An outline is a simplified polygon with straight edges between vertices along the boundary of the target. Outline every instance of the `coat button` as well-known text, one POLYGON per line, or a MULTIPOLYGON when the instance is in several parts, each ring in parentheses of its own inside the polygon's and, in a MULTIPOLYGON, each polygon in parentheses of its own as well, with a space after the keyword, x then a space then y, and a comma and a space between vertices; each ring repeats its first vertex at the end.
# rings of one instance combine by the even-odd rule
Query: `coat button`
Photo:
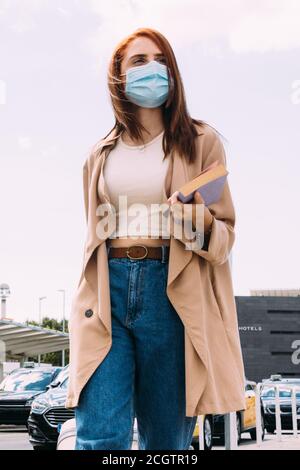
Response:
POLYGON ((90 309, 89 309, 85 311, 85 316, 89 318, 93 315, 93 311, 90 309))

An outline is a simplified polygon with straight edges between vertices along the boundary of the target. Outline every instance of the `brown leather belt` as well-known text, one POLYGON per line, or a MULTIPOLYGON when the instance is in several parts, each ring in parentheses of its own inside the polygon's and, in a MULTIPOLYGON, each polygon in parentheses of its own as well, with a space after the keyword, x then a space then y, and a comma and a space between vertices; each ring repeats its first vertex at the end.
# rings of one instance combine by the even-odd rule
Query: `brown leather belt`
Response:
POLYGON ((152 259, 162 259, 164 253, 167 259, 169 255, 169 245, 155 246, 149 246, 141 245, 135 244, 137 245, 132 245, 128 247, 116 247, 108 246, 108 256, 109 258, 113 257, 122 258, 124 257, 136 260, 149 258, 152 259))

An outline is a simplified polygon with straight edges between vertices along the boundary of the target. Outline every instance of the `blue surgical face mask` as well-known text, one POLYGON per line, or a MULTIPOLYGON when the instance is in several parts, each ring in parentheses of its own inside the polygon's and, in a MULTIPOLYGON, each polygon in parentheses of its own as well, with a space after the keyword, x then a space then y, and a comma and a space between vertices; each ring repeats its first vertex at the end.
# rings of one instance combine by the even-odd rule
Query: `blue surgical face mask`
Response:
POLYGON ((152 60, 146 64, 129 68, 126 72, 126 81, 125 94, 130 101, 139 106, 147 108, 153 108, 158 107, 166 101, 169 91, 168 74, 166 65, 160 63, 154 60, 152 60))

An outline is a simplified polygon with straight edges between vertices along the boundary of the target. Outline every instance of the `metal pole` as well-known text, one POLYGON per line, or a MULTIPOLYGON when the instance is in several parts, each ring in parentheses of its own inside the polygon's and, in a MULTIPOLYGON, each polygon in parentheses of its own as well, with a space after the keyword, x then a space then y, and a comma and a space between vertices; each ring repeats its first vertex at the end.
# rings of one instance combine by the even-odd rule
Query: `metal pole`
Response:
POLYGON ((262 383, 258 383, 257 385, 256 383, 256 387, 255 394, 256 392, 255 399, 256 419, 256 442, 258 446, 261 446, 262 442, 262 429, 261 414, 260 395, 262 383))
MULTIPOLYGON (((41 308, 42 300, 46 299, 46 296, 42 296, 44 297, 39 297, 39 316, 38 323, 40 327, 42 326, 41 323, 42 323, 41 318, 41 308)), ((41 354, 39 354, 38 357, 38 363, 40 366, 41 358, 41 354)))
POLYGON ((237 450, 238 445, 237 440, 237 416, 236 412, 231 412, 224 415, 225 441, 225 450, 237 450))
POLYGON ((279 441, 283 440, 282 439, 281 418, 280 402, 279 391, 279 386, 277 385, 275 385, 275 403, 276 423, 276 431, 278 438, 279 441))
POLYGON ((204 424, 204 419, 203 415, 198 415, 198 428, 199 432, 198 436, 199 442, 199 450, 204 450, 204 429, 203 422, 204 424))
POLYGON ((4 363, 6 360, 6 343, 2 340, 0 340, 0 381, 1 383, 4 378, 4 363))
POLYGON ((6 297, 1 297, 1 319, 2 321, 5 317, 6 319, 6 297))
POLYGON ((6 317, 6 301, 10 294, 10 289, 8 284, 3 283, 1 284, 0 285, 0 289, 1 307, 1 320, 4 320, 6 317))
MULTIPOLYGON (((63 313, 62 330, 64 334, 65 332, 65 289, 59 289, 58 291, 62 293, 63 295, 63 313)), ((62 353, 62 367, 65 367, 65 351, 63 348, 62 353)))

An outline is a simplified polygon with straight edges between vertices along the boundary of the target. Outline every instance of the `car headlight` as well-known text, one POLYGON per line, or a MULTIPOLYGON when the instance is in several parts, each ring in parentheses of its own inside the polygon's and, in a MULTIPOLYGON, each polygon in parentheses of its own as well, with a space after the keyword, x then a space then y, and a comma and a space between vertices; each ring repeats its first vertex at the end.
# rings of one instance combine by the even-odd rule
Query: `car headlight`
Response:
POLYGON ((41 414, 47 409, 49 405, 47 401, 43 399, 34 399, 31 406, 31 411, 37 414, 41 414))
POLYGON ((64 405, 66 401, 66 398, 64 397, 60 397, 62 398, 56 398, 53 400, 49 400, 48 402, 48 406, 57 407, 65 406, 64 405))
POLYGON ((47 398, 47 399, 40 397, 42 398, 37 398, 33 400, 31 407, 31 409, 34 413, 38 414, 42 414, 47 408, 52 407, 60 407, 64 406, 66 400, 64 396, 59 399, 55 398, 57 399, 52 400, 51 398, 47 398))
POLYGON ((35 398, 31 398, 27 400, 25 404, 25 406, 31 406, 34 399, 35 398))

